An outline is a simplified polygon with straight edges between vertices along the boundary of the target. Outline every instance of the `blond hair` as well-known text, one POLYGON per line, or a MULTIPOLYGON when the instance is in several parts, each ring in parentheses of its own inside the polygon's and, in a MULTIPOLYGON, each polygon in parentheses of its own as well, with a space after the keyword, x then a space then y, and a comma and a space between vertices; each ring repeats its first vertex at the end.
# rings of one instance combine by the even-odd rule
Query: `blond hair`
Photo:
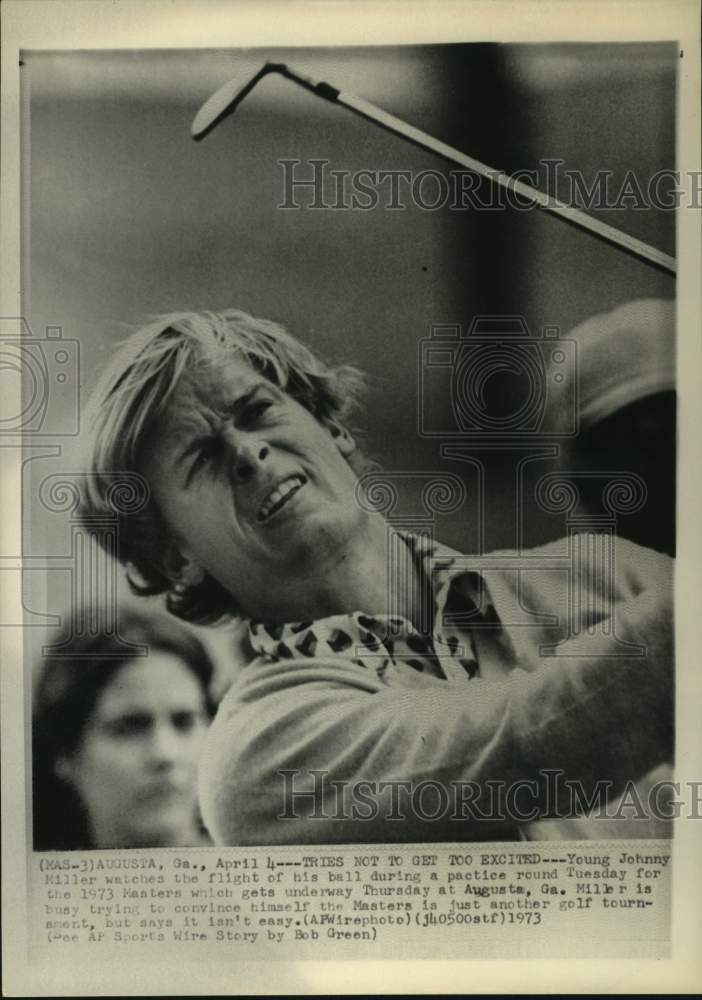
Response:
MULTIPOLYGON (((191 370, 196 360, 238 357, 304 406, 319 420, 346 422, 362 393, 365 378, 354 366, 328 366, 276 322, 255 318, 240 310, 229 309, 218 312, 185 312, 162 315, 129 337, 115 354, 98 383, 88 406, 87 488, 81 513, 86 521, 115 511, 109 504, 110 475, 140 472, 140 453, 146 437, 163 412, 185 370, 191 370)), ((132 590, 145 595, 167 593, 173 584, 162 561, 169 541, 167 528, 152 498, 141 510, 119 514, 116 557, 125 565, 132 590)), ((175 601, 166 599, 169 610, 188 621, 207 622, 236 612, 231 597, 214 579, 208 578, 175 601)))

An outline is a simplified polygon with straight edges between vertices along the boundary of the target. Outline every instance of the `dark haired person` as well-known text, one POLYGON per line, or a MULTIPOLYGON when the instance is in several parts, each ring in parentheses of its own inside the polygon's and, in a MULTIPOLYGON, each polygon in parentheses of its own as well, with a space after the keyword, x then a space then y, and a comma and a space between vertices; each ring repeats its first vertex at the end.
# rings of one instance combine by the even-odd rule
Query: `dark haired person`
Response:
POLYGON ((83 623, 84 632, 72 635, 70 621, 61 646, 56 643, 44 659, 36 688, 33 726, 34 829, 36 850, 54 850, 186 846, 208 842, 200 821, 196 795, 196 770, 201 747, 213 710, 210 694, 213 665, 201 642, 186 627, 162 613, 157 615, 124 609, 118 617, 120 639, 148 650, 147 655, 136 655, 113 634, 91 633, 86 626, 87 616, 78 611, 72 621, 83 623))

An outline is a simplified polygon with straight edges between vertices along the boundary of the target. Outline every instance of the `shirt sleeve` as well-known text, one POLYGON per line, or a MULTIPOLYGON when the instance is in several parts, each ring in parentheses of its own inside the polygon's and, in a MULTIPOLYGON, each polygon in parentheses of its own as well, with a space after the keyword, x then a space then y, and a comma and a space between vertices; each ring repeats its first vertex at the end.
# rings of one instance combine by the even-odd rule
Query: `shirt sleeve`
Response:
POLYGON ((452 682, 412 673, 412 686, 386 686, 360 664, 345 659, 256 662, 247 667, 223 703, 211 731, 201 769, 201 801, 205 821, 217 842, 231 844, 319 843, 486 839, 512 835, 516 824, 572 807, 574 786, 584 802, 598 789, 614 795, 656 766, 673 758, 673 722, 672 559, 618 540, 613 638, 603 634, 587 642, 585 656, 581 640, 560 645, 558 657, 514 669, 503 681, 452 682), (622 656, 622 642, 637 643, 644 656, 622 656))
POLYGON ((655 590, 631 578, 616 609, 616 636, 646 646, 644 657, 622 657, 612 640, 603 635, 588 656, 568 656, 568 647, 531 673, 517 667, 504 681, 472 680, 459 684, 419 674, 413 687, 385 687, 362 666, 342 658, 251 664, 224 700, 210 734, 201 769, 201 799, 204 819, 216 842, 227 844, 284 844, 486 839, 512 834, 516 824, 562 809, 575 781, 587 797, 600 782, 614 793, 672 756, 673 657, 671 591, 659 574, 672 572, 670 559, 657 564, 659 576, 655 590), (556 770, 560 775, 557 793, 543 774, 556 770), (521 790, 510 805, 509 788, 521 790))

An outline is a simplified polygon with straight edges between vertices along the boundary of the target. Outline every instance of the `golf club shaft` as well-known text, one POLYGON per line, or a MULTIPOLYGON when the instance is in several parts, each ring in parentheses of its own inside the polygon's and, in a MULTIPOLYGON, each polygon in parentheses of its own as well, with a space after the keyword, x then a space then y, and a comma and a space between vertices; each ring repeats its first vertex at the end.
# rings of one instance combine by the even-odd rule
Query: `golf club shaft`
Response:
MULTIPOLYGON (((631 254, 647 261, 658 268, 674 275, 677 271, 675 258, 616 228, 593 217, 578 209, 560 202, 549 195, 501 172, 496 171, 481 162, 381 109, 365 100, 344 92, 338 92, 335 101, 367 119, 423 148, 460 165, 512 191, 565 221, 621 248, 631 254)), ((290 74, 290 78, 295 79, 295 75, 290 74)))
POLYGON ((626 233, 583 212, 501 171, 494 170, 480 161, 443 142, 363 99, 341 91, 325 82, 312 79, 285 64, 268 62, 251 78, 242 85, 233 80, 223 86, 201 107, 192 125, 192 137, 198 141, 206 135, 225 117, 232 113, 243 99, 263 77, 271 73, 277 73, 330 102, 339 104, 412 143, 445 159, 458 164, 514 193, 555 216, 579 228, 672 275, 676 274, 676 262, 675 258, 626 233))

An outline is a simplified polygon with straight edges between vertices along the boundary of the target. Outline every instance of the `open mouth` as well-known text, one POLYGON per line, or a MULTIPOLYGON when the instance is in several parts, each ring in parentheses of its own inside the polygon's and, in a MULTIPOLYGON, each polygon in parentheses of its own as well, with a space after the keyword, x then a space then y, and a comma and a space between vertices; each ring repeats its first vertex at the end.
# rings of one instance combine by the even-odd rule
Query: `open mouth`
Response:
POLYGON ((267 495, 262 503, 258 512, 257 518, 260 523, 269 519, 282 508, 307 481, 304 476, 298 474, 289 477, 279 484, 267 495))

